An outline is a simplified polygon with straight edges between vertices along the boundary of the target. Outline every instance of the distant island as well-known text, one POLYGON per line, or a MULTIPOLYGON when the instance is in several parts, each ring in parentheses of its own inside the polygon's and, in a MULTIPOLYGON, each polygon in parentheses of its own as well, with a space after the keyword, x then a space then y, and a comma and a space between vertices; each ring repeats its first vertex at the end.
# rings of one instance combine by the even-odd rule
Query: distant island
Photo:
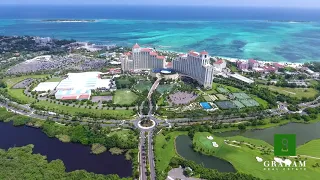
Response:
POLYGON ((48 22, 96 22, 96 20, 92 19, 86 20, 72 19, 46 19, 48 20, 43 20, 41 21, 48 22))
POLYGON ((301 21, 297 20, 299 21, 289 20, 267 20, 267 22, 281 22, 296 23, 310 23, 313 21, 301 21))

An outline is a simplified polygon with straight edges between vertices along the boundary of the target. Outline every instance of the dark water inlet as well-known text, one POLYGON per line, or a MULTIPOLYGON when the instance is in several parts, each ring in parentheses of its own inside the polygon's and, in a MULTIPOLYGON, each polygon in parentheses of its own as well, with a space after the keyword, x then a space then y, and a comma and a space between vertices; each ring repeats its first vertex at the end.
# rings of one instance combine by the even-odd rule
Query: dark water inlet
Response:
POLYGON ((285 125, 259 130, 248 130, 243 132, 239 131, 234 131, 219 133, 216 134, 217 136, 226 137, 234 136, 239 135, 250 138, 258 139, 263 140, 269 143, 269 144, 273 145, 274 138, 274 134, 296 134, 296 142, 297 146, 304 144, 309 141, 320 138, 320 123, 312 123, 308 124, 298 123, 290 123, 285 125))
POLYGON ((62 160, 66 168, 67 172, 84 169, 89 172, 100 174, 117 174, 121 177, 128 177, 132 175, 132 167, 131 162, 126 160, 124 155, 118 155, 120 156, 113 155, 108 151, 103 153, 99 155, 95 155, 90 153, 90 147, 79 144, 71 143, 64 143, 60 141, 56 138, 50 138, 45 134, 41 130, 25 126, 18 127, 14 127, 11 123, 6 123, 0 122, 0 149, 8 149, 12 147, 19 147, 24 146, 30 144, 34 145, 33 153, 38 153, 42 155, 46 156, 49 161, 60 159, 62 160))
POLYGON ((181 135, 176 138, 175 143, 176 141, 176 149, 179 155, 188 160, 194 161, 198 164, 203 164, 203 166, 207 168, 216 169, 220 172, 236 172, 236 171, 232 164, 227 161, 224 160, 213 156, 210 156, 204 155, 194 151, 192 147, 192 141, 189 136, 183 135, 181 135))

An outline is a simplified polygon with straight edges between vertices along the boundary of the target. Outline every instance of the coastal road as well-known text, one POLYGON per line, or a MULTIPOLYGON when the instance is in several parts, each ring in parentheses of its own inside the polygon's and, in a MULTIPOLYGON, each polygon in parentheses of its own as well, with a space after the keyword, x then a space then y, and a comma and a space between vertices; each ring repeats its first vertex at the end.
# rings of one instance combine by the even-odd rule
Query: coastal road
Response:
POLYGON ((140 131, 139 142, 139 169, 140 175, 139 179, 142 180, 147 180, 146 171, 147 171, 146 166, 146 161, 145 142, 146 136, 145 138, 145 133, 144 131, 140 131))
POLYGON ((156 178, 155 167, 154 156, 153 139, 153 131, 149 131, 148 134, 148 157, 150 172, 150 178, 151 180, 155 180, 156 178))

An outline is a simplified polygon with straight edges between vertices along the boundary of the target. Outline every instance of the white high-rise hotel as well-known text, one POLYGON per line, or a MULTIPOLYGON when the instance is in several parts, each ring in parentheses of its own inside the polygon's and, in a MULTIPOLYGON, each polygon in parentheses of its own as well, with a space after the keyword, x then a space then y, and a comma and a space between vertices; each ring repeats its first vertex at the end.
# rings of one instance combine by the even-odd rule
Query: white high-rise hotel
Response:
POLYGON ((124 72, 137 70, 141 70, 159 68, 163 68, 165 64, 165 57, 163 56, 159 56, 157 52, 150 48, 142 48, 137 44, 135 44, 132 49, 132 52, 128 52, 124 54, 125 55, 121 57, 121 63, 122 69, 124 72))
POLYGON ((202 85, 206 88, 211 89, 212 87, 214 71, 214 66, 210 64, 210 60, 208 52, 204 51, 200 53, 192 51, 191 51, 187 54, 183 54, 179 55, 179 57, 174 60, 173 61, 173 67, 176 71, 189 76, 196 80, 202 85))
MULTIPOLYGON (((200 53, 191 51, 187 54, 183 54, 178 57, 172 61, 172 68, 178 72, 189 76, 198 81, 202 85, 206 88, 212 88, 213 79, 214 71, 214 66, 210 64, 209 54, 205 51, 200 53)), ((137 44, 135 44, 132 49, 132 52, 128 52, 124 54, 121 58, 121 65, 124 72, 147 69, 162 68, 164 67, 166 61, 164 56, 159 56, 157 52, 150 48, 142 48, 137 44)))

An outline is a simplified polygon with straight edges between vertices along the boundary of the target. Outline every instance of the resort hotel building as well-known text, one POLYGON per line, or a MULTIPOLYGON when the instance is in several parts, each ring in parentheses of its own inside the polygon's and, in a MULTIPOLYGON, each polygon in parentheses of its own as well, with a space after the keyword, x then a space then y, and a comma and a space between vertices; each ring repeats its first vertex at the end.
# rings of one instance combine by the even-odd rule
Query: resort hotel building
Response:
MULTIPOLYGON (((172 69, 179 73, 184 74, 198 81, 198 83, 204 86, 204 88, 212 88, 213 78, 214 72, 217 68, 210 64, 210 58, 208 52, 204 51, 200 53, 191 51, 187 54, 182 54, 178 57, 172 61, 172 69)), ((141 70, 150 70, 160 68, 164 68, 166 64, 166 58, 163 56, 159 56, 157 52, 150 48, 142 48, 137 44, 135 44, 130 52, 125 53, 121 58, 121 65, 123 72, 133 72, 141 70)))
POLYGON ((210 60, 208 52, 204 51, 200 53, 192 51, 191 51, 187 54, 180 54, 177 58, 173 60, 173 69, 182 74, 184 74, 198 81, 198 83, 202 85, 206 88, 211 89, 212 87, 214 71, 215 71, 215 67, 214 66, 210 64, 210 60))
POLYGON ((121 67, 124 72, 126 72, 130 71, 130 72, 142 70, 148 70, 158 68, 163 68, 165 64, 165 57, 163 56, 159 56, 158 53, 151 48, 142 48, 137 44, 136 43, 133 47, 131 52, 128 52, 124 54, 121 58, 121 67))

